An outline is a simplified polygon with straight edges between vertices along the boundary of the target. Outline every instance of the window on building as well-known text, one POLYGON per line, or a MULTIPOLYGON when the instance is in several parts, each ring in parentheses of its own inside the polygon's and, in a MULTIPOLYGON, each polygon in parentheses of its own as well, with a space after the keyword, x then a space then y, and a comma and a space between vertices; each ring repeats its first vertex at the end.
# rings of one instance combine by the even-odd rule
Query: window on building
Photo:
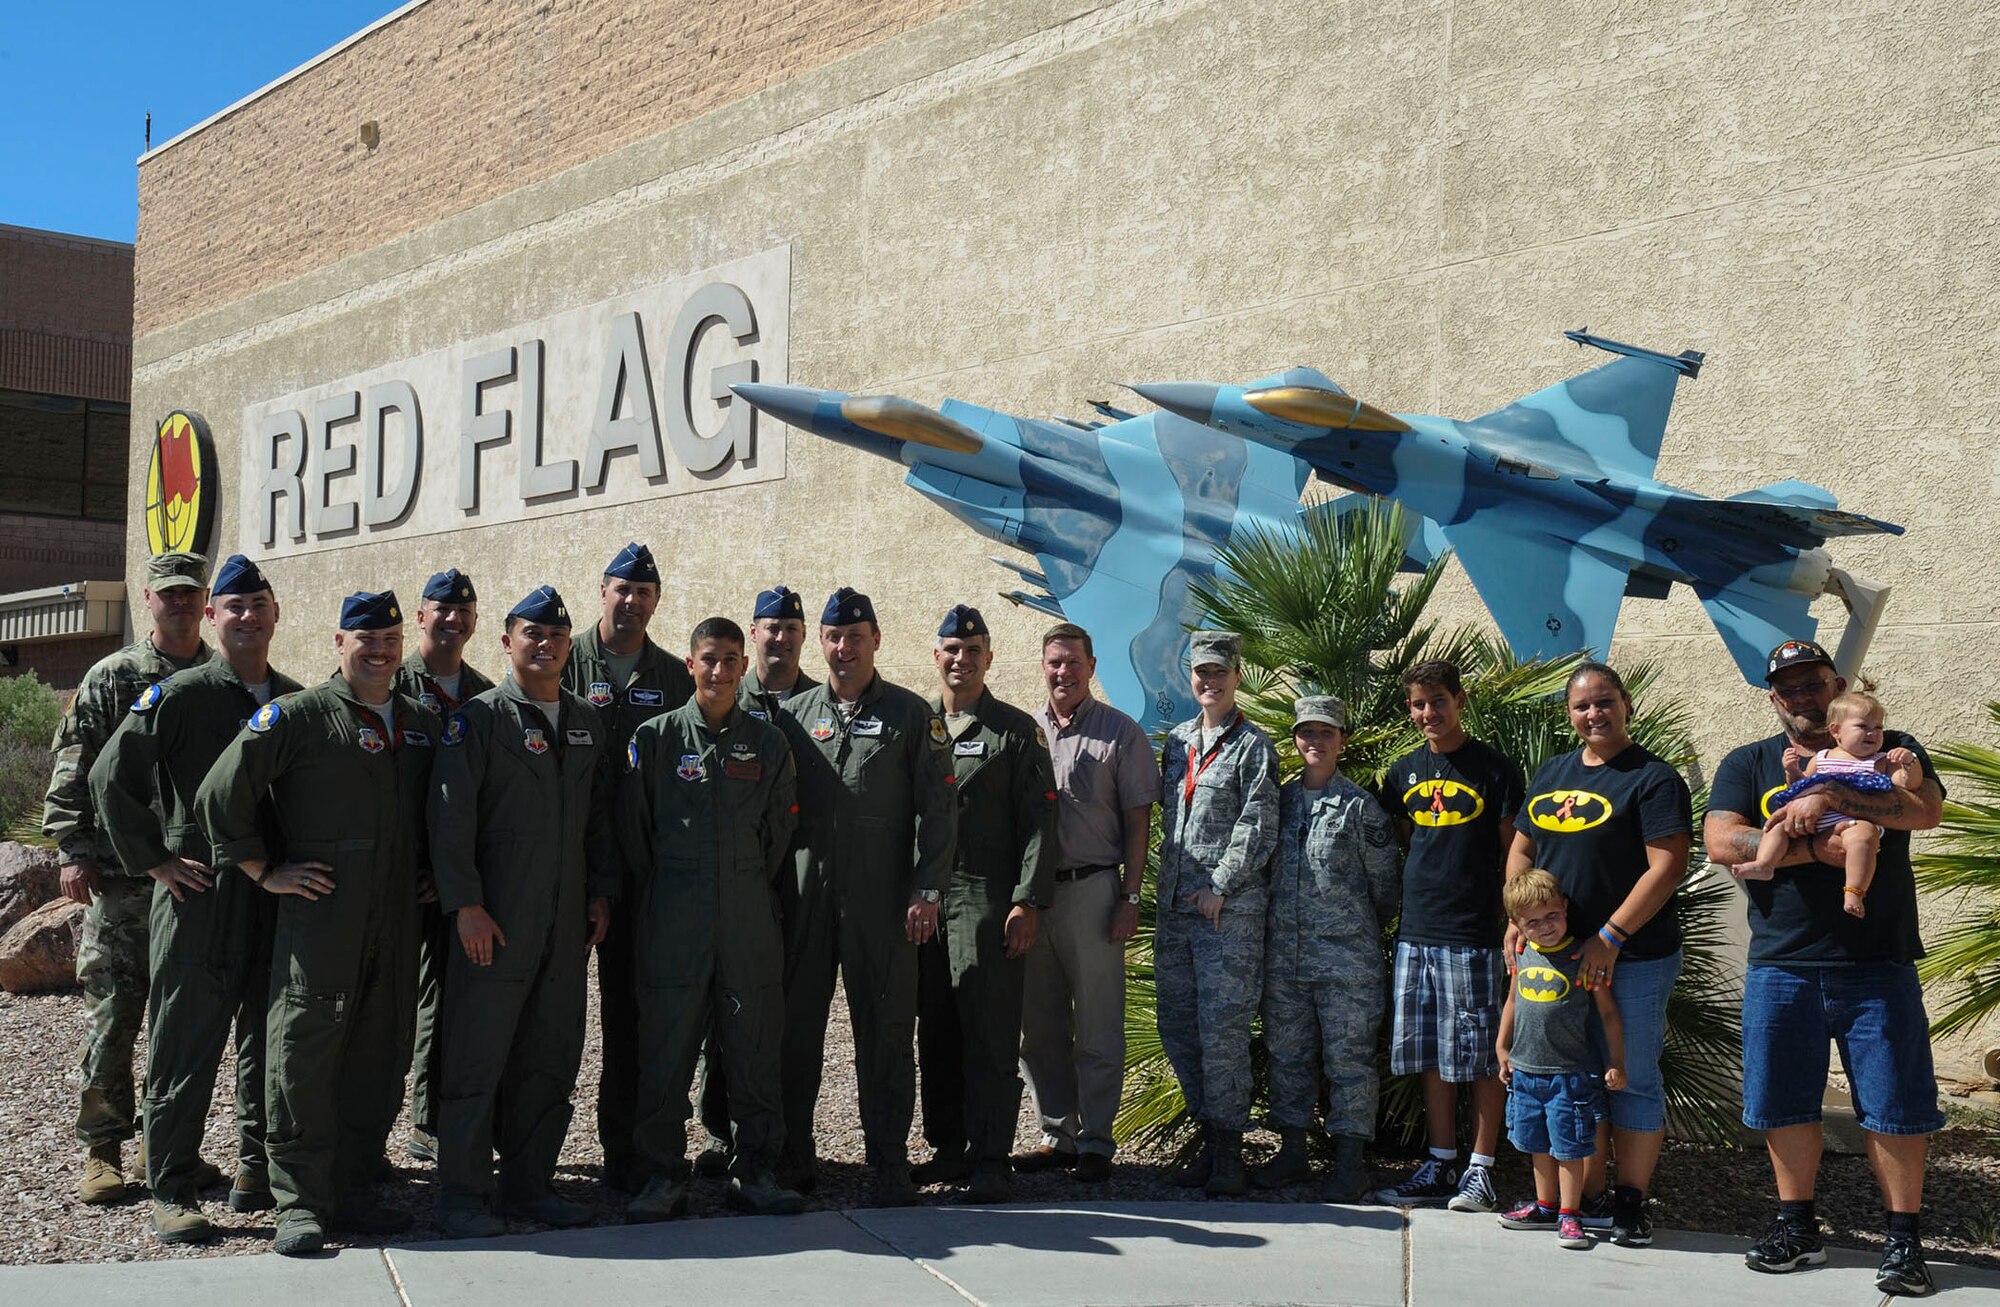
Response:
POLYGON ((130 412, 129 404, 0 390, 0 512, 118 521, 126 517, 130 412))

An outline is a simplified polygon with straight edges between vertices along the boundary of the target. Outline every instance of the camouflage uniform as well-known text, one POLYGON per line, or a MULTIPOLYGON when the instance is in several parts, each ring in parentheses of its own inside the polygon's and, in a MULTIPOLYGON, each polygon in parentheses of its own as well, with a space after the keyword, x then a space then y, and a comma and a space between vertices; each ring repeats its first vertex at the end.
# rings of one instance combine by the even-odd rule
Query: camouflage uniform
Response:
POLYGON ((1172 730, 1162 752, 1163 804, 1155 949, 1157 1022, 1162 1045, 1180 1081, 1189 1113, 1219 1131, 1238 1133, 1249 1129, 1253 1079, 1250 1062, 1251 1027, 1261 992, 1269 863, 1278 831, 1277 757, 1268 736, 1239 715, 1205 753, 1201 753, 1199 717, 1172 730), (1200 917, 1194 898, 1204 888, 1226 897, 1217 926, 1200 917))
MULTIPOLYGON (((444 1040, 438 1031, 438 1018, 443 996, 445 966, 457 942, 454 927, 437 901, 421 904, 419 969, 413 1055, 415 1074, 411 1087, 410 1118, 414 1129, 435 1136, 442 1072, 444 1040)), ((446 692, 424 662, 420 652, 407 656, 398 673, 394 689, 415 698, 442 719, 481 693, 494 688, 493 681, 468 664, 462 662, 457 697, 446 692)))
POLYGON ((1299 779, 1281 788, 1278 850, 1271 867, 1262 1016, 1269 1061, 1271 1122, 1282 1130, 1308 1128, 1320 1088, 1313 1050, 1318 1046, 1330 1090, 1327 1132, 1372 1139, 1377 1099, 1376 1038, 1385 1002, 1382 932, 1399 906, 1400 860, 1389 818, 1378 803, 1353 782, 1336 774, 1318 796, 1310 799, 1299 779))
MULTIPOLYGON (((265 1031, 272 927, 277 903, 245 876, 220 874, 208 890, 175 897, 166 885, 151 881, 151 945, 144 1131, 147 1143, 147 1185, 157 1199, 194 1206, 195 1171, 217 1071, 234 1019, 236 1034, 238 1165, 254 1179, 265 1178, 265 1031)), ((215 854, 193 812, 195 795, 209 768, 260 705, 228 662, 216 657, 142 695, 94 764, 90 778, 101 821, 125 866, 156 867, 177 856, 212 868, 215 854)), ((299 685, 272 667, 267 678, 271 697, 298 691, 299 685)))
POLYGON ((58 726, 53 745, 55 760, 45 805, 43 833, 59 845, 63 862, 95 864, 101 888, 86 911, 76 973, 84 992, 86 1030, 80 1054, 82 1087, 76 1135, 88 1145, 113 1144, 131 1138, 137 1127, 133 1054, 147 1004, 149 928, 154 883, 147 874, 151 867, 123 868, 107 833, 97 824, 88 775, 102 749, 140 694, 177 671, 206 662, 212 652, 204 642, 188 662, 177 662, 160 653, 148 638, 101 659, 86 674, 58 726))

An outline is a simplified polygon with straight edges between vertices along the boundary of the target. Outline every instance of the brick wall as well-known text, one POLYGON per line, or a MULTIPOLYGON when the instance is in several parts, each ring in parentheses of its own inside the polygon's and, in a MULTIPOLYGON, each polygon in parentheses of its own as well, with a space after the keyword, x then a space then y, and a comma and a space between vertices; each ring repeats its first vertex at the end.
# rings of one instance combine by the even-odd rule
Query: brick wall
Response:
POLYGON ((125 642, 121 636, 58 641, 18 646, 19 664, 11 667, 0 665, 0 676, 34 674, 65 697, 73 694, 84 674, 97 661, 120 648, 125 642))
POLYGON ((125 573, 125 522, 0 514, 0 592, 30 590, 77 581, 122 578, 125 573))
POLYGON ((243 108, 141 163, 136 331, 141 336, 397 237, 691 119, 963 7, 965 0, 464 0, 431 0, 243 108), (379 145, 361 143, 361 125, 379 123, 379 145))
POLYGON ((130 245, 0 224, 0 388, 123 402, 130 392, 134 249, 130 245))

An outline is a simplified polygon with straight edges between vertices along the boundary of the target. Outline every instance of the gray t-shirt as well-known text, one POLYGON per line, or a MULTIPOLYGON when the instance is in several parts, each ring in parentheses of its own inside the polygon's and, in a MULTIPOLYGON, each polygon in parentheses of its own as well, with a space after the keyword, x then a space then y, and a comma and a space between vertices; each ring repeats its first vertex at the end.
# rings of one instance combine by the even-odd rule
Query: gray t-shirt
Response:
POLYGON ((1058 726, 1046 699, 1033 715, 1050 751, 1059 797, 1057 808, 1058 869, 1122 864, 1125 855, 1123 815, 1127 809, 1159 803, 1161 796, 1160 772, 1151 742, 1133 718, 1108 705, 1086 697, 1065 726, 1058 726))
POLYGON ((379 704, 362 704, 382 720, 385 732, 392 742, 395 738, 394 709, 394 695, 389 700, 379 704))
POLYGON ((268 703, 271 697, 272 682, 268 679, 254 684, 246 684, 245 687, 259 706, 268 703))
POLYGON ((615 692, 622 692, 630 681, 644 652, 642 648, 628 655, 615 653, 607 649, 604 656, 611 675, 615 692))
POLYGON ((1532 942, 1520 957, 1514 980, 1514 1022, 1510 1058, 1515 1069, 1539 1075, 1594 1074, 1604 1069, 1588 1030, 1595 999, 1578 983, 1581 943, 1573 937, 1545 952, 1532 942))

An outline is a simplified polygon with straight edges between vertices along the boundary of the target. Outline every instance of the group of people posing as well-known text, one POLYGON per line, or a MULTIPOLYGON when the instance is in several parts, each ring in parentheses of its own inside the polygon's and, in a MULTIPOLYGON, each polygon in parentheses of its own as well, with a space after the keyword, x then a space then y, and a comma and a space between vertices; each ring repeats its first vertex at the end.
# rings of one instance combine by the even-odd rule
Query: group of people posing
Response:
MULTIPOLYGON (((438 1165, 440 1226, 449 1237, 498 1234, 507 1216, 575 1226, 592 1213, 550 1188, 582 1057, 588 954, 596 949, 603 1046, 596 1119, 606 1178, 640 1222, 682 1215, 694 1173, 724 1177, 732 1207, 795 1213, 818 1178, 813 1126, 836 976, 852 1016, 861 1125, 878 1205, 911 1203, 920 1184, 960 1183, 974 1202, 1005 1201, 1014 1171, 1066 1169, 1085 1184, 1109 1177, 1123 1073, 1124 948, 1136 932, 1154 809, 1160 807, 1155 962, 1159 1032, 1202 1140, 1174 1182, 1224 1196, 1306 1180, 1315 1123, 1333 1138, 1323 1197, 1502 1211, 1492 1178, 1502 1125, 1534 1162, 1535 1193, 1499 1218, 1575 1245, 1651 1243, 1646 1197, 1667 1124, 1660 1058, 1681 949, 1672 891, 1687 870, 1695 826, 1686 782, 1630 737, 1631 698, 1611 667, 1582 663, 1565 692, 1580 747, 1524 774, 1465 731, 1459 670, 1438 660, 1409 671, 1407 708, 1426 741, 1367 790, 1338 771, 1349 723, 1338 698, 1299 699, 1292 736, 1304 771, 1281 786, 1273 743, 1239 711, 1241 638, 1198 631, 1189 663, 1199 713, 1156 748, 1134 720, 1091 696, 1091 637, 1067 622, 1042 638, 1043 704, 1023 712, 987 689, 993 640, 978 610, 956 605, 938 627, 929 697, 885 682, 874 670, 882 633, 867 595, 841 588, 818 615, 824 683, 803 671, 807 611, 783 585, 758 595, 749 628, 709 617, 676 657, 648 637, 661 583, 651 552, 633 543, 604 569, 595 621, 577 634, 562 596, 543 585, 506 613, 497 685, 464 660, 479 617, 473 581, 454 568, 425 585, 412 653, 394 593, 349 595, 332 638, 339 670, 306 689, 268 663, 280 605, 256 563, 164 554, 148 563, 149 636, 90 670, 60 728, 44 830, 62 846, 64 891, 90 904, 78 966, 88 1009, 80 1116, 86 1202, 123 1196, 122 1143, 139 1130, 155 1233, 168 1242, 210 1238, 200 1192, 227 1182, 233 1210, 275 1209, 278 1252, 316 1252, 330 1231, 393 1233, 409 1220, 374 1194, 411 1067, 414 1151, 438 1165), (1372 1192, 1364 1153, 1377 1117, 1376 1036, 1389 1016, 1392 1072, 1422 1076, 1431 1156, 1405 1183, 1372 1192), (199 1144, 232 1023, 236 1034, 238 1153, 233 1179, 200 1158, 199 1144), (1248 1173, 1252 1019, 1262 1013, 1277 1155, 1248 1173), (1024 1073, 1043 1131, 1040 1146, 1010 1157, 1024 1073), (142 1014, 150 1019, 141 1104, 130 1062, 142 1014), (909 1165, 920 1066, 927 1160, 909 1165), (1460 1087, 1470 1092, 1470 1160, 1457 1147, 1460 1087), (687 1124, 698 1110, 711 1142, 690 1159, 687 1124), (1392 976, 1380 943, 1397 924, 1392 976)), ((1884 729, 1878 702, 1850 695, 1819 645, 1788 641, 1768 661, 1781 734, 1731 753, 1717 772, 1705 829, 1708 858, 1740 872, 1754 938, 1745 1001, 1745 1123, 1767 1134, 1781 1209, 1749 1265, 1779 1272, 1825 1260, 1812 1210, 1829 1044, 1839 1045, 1882 1188, 1889 1238, 1879 1283, 1893 1293, 1929 1289, 1917 1228, 1926 1135, 1941 1127, 1922 1008, 1908 831, 1936 824, 1943 793, 1919 743, 1884 729)))

